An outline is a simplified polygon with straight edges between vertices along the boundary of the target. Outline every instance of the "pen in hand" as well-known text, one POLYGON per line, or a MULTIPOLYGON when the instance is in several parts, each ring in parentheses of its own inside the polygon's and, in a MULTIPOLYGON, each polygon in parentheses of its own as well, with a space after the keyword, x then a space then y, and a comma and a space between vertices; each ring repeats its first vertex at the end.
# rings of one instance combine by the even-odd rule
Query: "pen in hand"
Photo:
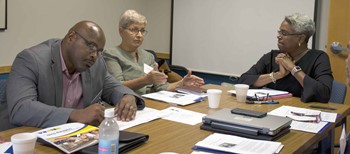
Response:
POLYGON ((95 103, 99 103, 99 104, 103 105, 103 103, 101 99, 101 95, 103 90, 102 88, 92 100, 90 103, 91 104, 95 103))

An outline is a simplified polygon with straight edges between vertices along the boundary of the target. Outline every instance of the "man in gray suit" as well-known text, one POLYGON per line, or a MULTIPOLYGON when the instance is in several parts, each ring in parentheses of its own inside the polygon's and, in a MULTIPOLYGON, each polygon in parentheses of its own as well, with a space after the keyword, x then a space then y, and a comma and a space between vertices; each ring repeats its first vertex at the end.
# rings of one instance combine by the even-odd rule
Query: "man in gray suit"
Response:
POLYGON ((104 118, 104 106, 99 103, 99 98, 111 105, 115 105, 115 111, 119 120, 126 121, 132 120, 135 116, 136 110, 144 108, 144 101, 130 89, 124 86, 108 73, 102 56, 101 56, 105 43, 104 31, 95 23, 90 21, 81 21, 72 27, 63 39, 52 39, 25 50, 18 54, 12 66, 7 85, 7 103, 10 122, 15 125, 22 126, 48 127, 63 124, 69 122, 78 122, 95 125, 99 125, 104 118))

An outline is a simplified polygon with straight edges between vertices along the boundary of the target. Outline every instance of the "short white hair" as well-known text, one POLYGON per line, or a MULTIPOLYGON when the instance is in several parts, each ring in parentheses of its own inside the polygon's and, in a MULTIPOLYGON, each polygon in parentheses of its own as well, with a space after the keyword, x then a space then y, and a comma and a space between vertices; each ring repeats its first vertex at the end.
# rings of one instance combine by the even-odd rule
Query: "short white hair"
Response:
POLYGON ((121 16, 119 22, 119 27, 126 28, 130 25, 134 23, 138 23, 147 24, 147 20, 146 17, 134 10, 126 10, 121 16))

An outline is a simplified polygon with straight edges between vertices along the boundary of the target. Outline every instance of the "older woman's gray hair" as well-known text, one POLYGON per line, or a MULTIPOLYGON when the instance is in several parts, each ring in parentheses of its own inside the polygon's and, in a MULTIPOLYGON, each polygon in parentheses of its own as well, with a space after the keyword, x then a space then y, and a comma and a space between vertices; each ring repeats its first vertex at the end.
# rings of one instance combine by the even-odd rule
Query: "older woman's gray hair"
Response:
POLYGON ((307 43, 309 39, 315 32, 315 24, 313 20, 308 16, 304 14, 298 13, 294 13, 294 14, 287 16, 286 16, 284 20, 290 24, 295 31, 297 33, 301 34, 305 34, 306 36, 306 43, 307 43))
POLYGON ((146 17, 134 10, 127 10, 121 15, 119 23, 119 27, 126 28, 130 25, 136 23, 147 24, 147 22, 146 17))

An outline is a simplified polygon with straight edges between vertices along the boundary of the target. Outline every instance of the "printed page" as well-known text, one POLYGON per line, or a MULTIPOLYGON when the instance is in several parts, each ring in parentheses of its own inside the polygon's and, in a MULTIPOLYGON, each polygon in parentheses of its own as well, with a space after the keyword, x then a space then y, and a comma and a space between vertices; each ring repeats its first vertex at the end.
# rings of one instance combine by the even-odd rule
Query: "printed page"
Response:
MULTIPOLYGON (((136 113, 135 119, 131 121, 127 122, 123 121, 118 121, 119 129, 122 130, 128 129, 128 128, 136 126, 141 124, 146 123, 159 118, 162 116, 160 111, 152 108, 145 107, 143 110, 138 110, 136 113)), ((113 109, 114 111, 114 108, 110 108, 113 109)), ((117 120, 117 118, 114 119, 117 120)))
POLYGON ((170 120, 173 121, 182 123, 191 125, 195 125, 202 122, 202 118, 207 115, 205 114, 188 110, 178 108, 174 107, 170 107, 161 111, 163 116, 162 119, 170 120))
POLYGON ((337 114, 336 113, 322 112, 318 110, 315 110, 303 108, 288 106, 282 106, 268 113, 270 115, 280 116, 285 117, 289 117, 293 119, 290 129, 295 130, 303 131, 307 132, 316 133, 320 132, 328 123, 333 121, 334 123, 337 114), (314 119, 318 119, 314 116, 309 116, 312 115, 317 115, 319 114, 320 116, 320 121, 314 119), (294 114, 291 112, 297 113, 299 114, 294 114), (301 116, 304 114, 306 116, 301 116), (300 116, 297 115, 300 114, 300 116))
POLYGON ((322 121, 318 123, 307 122, 303 122, 295 121, 293 120, 291 124, 291 128, 289 129, 295 130, 304 131, 304 132, 317 133, 321 131, 328 123, 329 122, 322 122, 322 121))
POLYGON ((267 154, 271 154, 275 153, 279 150, 280 150, 283 145, 279 142, 267 141, 250 139, 236 136, 217 133, 214 133, 203 140, 195 144, 195 146, 202 148, 210 149, 219 151, 224 152, 236 153, 255 154, 260 154, 262 153, 267 154))

